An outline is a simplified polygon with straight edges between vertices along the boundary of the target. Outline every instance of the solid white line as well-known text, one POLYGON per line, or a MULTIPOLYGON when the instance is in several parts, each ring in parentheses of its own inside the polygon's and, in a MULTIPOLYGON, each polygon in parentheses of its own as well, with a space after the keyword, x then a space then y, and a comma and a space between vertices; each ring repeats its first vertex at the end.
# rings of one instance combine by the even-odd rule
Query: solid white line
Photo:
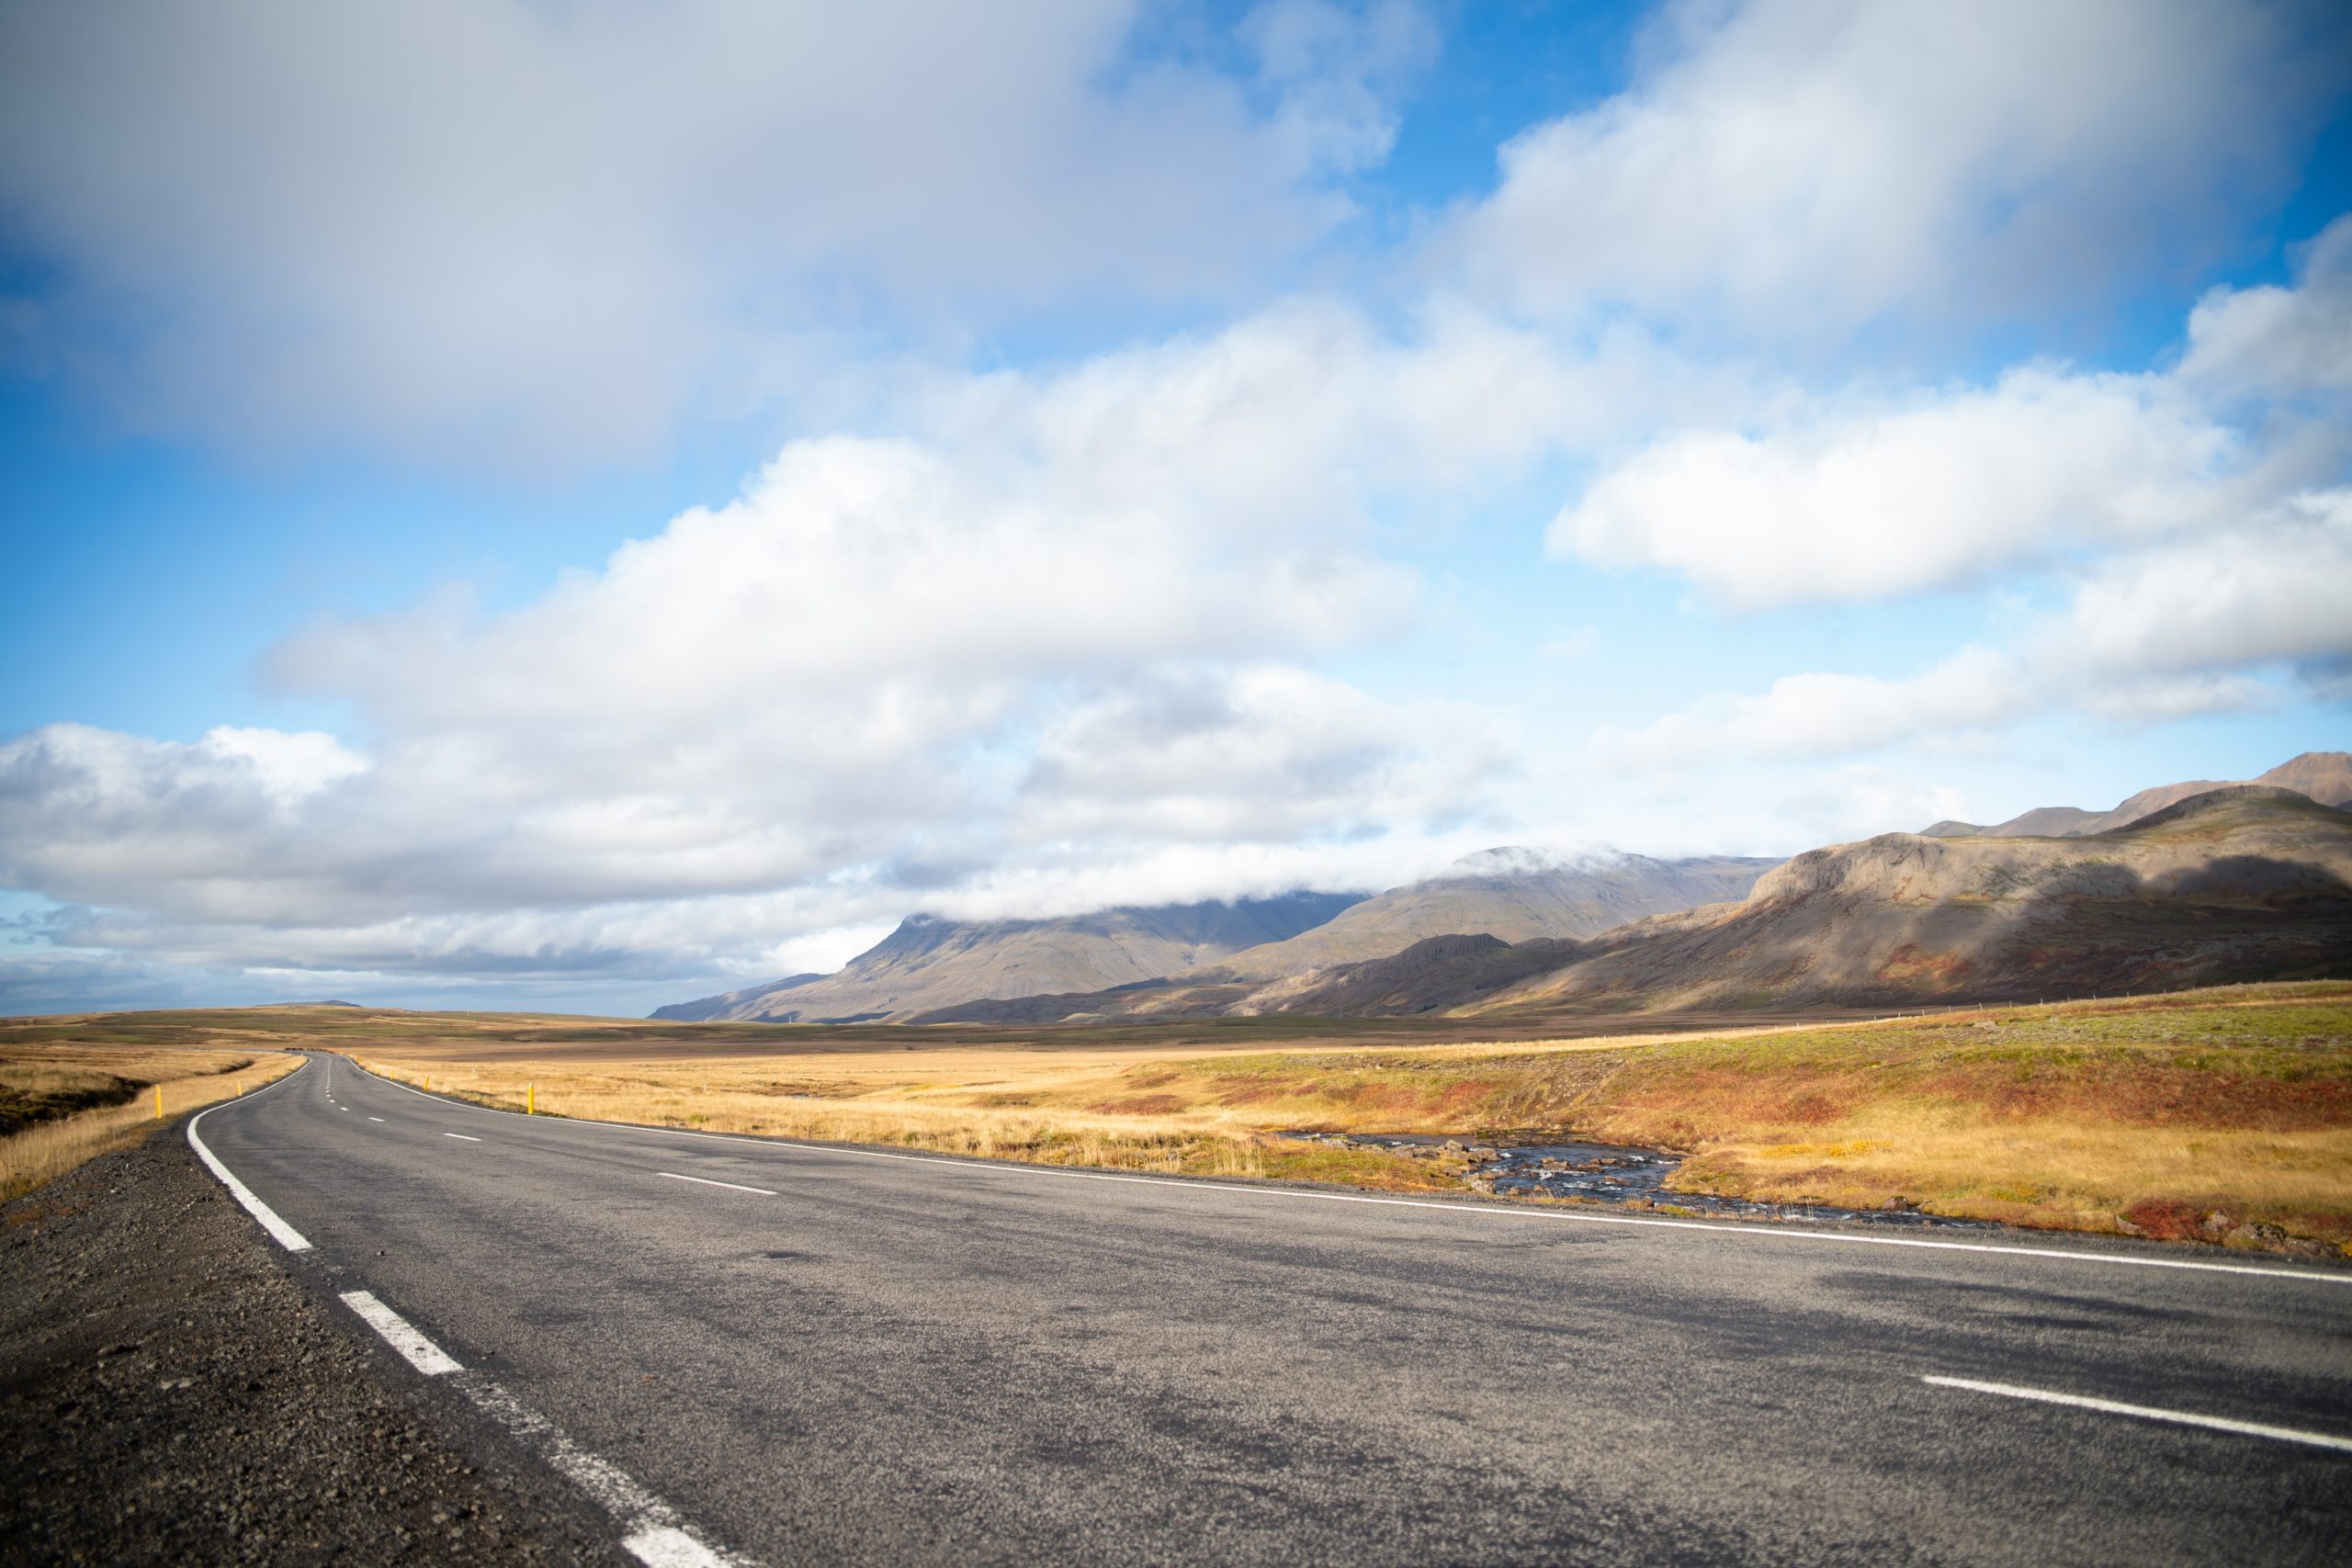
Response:
POLYGON ((463 1371, 459 1363, 368 1291, 344 1292, 340 1298, 424 1376, 440 1376, 463 1371))
MULTIPOLYGON (((751 1561, 718 1551, 690 1533, 673 1509, 614 1465, 573 1443, 560 1428, 526 1407, 492 1380, 464 1371, 460 1364, 368 1291, 343 1292, 340 1298, 424 1376, 451 1376, 476 1407, 537 1450, 557 1471, 582 1489, 623 1527, 622 1548, 650 1568, 752 1568, 751 1561)), ((311 1250, 312 1245, 281 1219, 216 1157, 198 1134, 197 1125, 209 1111, 248 1102, 296 1076, 292 1073, 254 1093, 208 1109, 189 1120, 187 1137, 201 1160, 274 1238, 289 1251, 311 1250)))
POLYGON ((655 1174, 670 1179, 722 1188, 755 1194, 772 1196, 778 1195, 775 1190, 663 1171, 655 1174))
MULTIPOLYGON (((992 1175, 1031 1179, 1093 1180, 1147 1185, 1179 1191, 1221 1191, 1264 1198, 1433 1209, 1467 1216, 1623 1227, 1678 1229, 1724 1236, 1991 1254, 2109 1265, 2247 1276, 2352 1286, 2352 1271, 2333 1272, 2065 1249, 1793 1229, 1758 1224, 1728 1224, 1327 1192, 1272 1185, 1259 1186, 1076 1170, 1050 1167, 890 1152, 847 1145, 808 1144, 570 1117, 548 1122, 572 1130, 593 1128, 722 1142, 752 1147, 953 1167, 992 1175)), ((387 1078, 378 1080, 445 1106, 504 1116, 523 1114, 443 1099, 387 1078)))
POLYGON ((1938 1376, 1925 1376, 1922 1381, 1933 1385, 2127 1416, 2352 1452, 2352 1439, 2321 1433, 2064 1393, 1996 1382, 1938 1376))
POLYGON ((483 1141, 482 1139, 469 1135, 446 1132, 441 1134, 446 1137, 459 1139, 466 1141, 483 1141))
POLYGON ((296 1076, 290 1073, 257 1093, 210 1107, 190 1120, 187 1128, 187 1139, 202 1162, 274 1240, 289 1252, 310 1250, 312 1245, 259 1198, 219 1160, 200 1138, 197 1127, 205 1117, 224 1105, 247 1103, 296 1076))

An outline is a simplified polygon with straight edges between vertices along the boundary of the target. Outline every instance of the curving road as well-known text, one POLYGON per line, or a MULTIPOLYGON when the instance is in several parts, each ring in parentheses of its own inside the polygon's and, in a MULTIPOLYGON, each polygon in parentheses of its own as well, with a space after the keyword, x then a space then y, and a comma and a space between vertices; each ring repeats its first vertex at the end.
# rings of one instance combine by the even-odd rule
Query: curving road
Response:
POLYGON ((2267 1264, 2143 1247, 2025 1243, 2002 1250, 1726 1225, 1629 1224, 1473 1201, 1354 1201, 1300 1190, 1127 1178, 498 1114, 424 1096, 326 1055, 271 1090, 206 1112, 196 1138, 306 1250, 294 1255, 385 1334, 387 1376, 440 1375, 605 1503, 645 1562, 1001 1563, 2328 1562, 2352 1540, 2352 1271, 2267 1264))

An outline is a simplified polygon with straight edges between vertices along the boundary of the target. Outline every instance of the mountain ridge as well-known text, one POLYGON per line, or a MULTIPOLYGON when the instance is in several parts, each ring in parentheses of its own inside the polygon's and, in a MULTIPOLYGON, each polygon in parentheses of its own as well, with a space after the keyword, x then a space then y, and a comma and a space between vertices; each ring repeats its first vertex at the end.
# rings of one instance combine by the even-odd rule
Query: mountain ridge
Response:
POLYGON ((2246 784, 2199 793, 2101 834, 2074 837, 1948 839, 1897 833, 1804 852, 1765 874, 1744 900, 1645 919, 1589 941, 1533 942, 1454 954, 1423 977, 1408 975, 1415 951, 1250 999, 1267 1011, 1477 1014, 1542 1004, 1617 1012, 2006 1001, 2352 972, 2352 814, 2280 787, 2246 784))
MULTIPOLYGON (((2194 795, 2230 786, 2231 781, 2197 780, 2156 786, 2137 792, 2105 813, 2067 807, 2037 807, 1999 824, 1979 825, 1947 818, 1920 830, 1923 836, 1944 838, 1971 837, 2082 837, 2117 829, 2194 795)), ((2352 807, 2352 753, 2338 751, 2306 751, 2253 779, 2236 782, 2290 789, 2325 806, 2352 807)))

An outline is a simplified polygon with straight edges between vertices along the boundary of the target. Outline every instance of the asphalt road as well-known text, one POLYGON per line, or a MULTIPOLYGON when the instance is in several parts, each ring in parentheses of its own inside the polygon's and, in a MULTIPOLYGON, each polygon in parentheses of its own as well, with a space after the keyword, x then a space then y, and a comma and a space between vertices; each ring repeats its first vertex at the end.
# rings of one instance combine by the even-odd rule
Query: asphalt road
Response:
MULTIPOLYGON (((2337 1562, 2352 1552, 2352 1272, 2132 1245, 2030 1244, 2023 1253, 1789 1236, 1770 1227, 1607 1224, 1482 1201, 1345 1201, 1296 1190, 1097 1176, 500 1114, 424 1097, 323 1055, 277 1089, 207 1113, 201 1139, 333 1270, 337 1292, 365 1289, 439 1348, 671 1506, 702 1540, 763 1562, 1399 1563, 1937 1562, 2337 1562), (2100 1400, 2340 1439, 2339 1448, 1931 1383, 1936 1376, 2100 1400), (2208 1272, 2126 1262, 2188 1258, 2245 1268, 2208 1272)), ((385 1353, 386 1377, 419 1375, 385 1353)))

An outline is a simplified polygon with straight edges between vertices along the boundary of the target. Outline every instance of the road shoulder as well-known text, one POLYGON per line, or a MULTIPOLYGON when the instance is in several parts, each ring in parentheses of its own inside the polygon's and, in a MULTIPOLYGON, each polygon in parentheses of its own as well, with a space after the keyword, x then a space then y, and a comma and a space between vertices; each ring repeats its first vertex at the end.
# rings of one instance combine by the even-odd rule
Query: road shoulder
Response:
POLYGON ((15 1562, 316 1562, 320 1560, 496 1564, 620 1561, 609 1527, 560 1483, 444 1403, 287 1267, 226 1193, 203 1171, 175 1124, 135 1149, 101 1157, 51 1186, 0 1207, 0 1461, 12 1484, 0 1490, 0 1532, 15 1562))

